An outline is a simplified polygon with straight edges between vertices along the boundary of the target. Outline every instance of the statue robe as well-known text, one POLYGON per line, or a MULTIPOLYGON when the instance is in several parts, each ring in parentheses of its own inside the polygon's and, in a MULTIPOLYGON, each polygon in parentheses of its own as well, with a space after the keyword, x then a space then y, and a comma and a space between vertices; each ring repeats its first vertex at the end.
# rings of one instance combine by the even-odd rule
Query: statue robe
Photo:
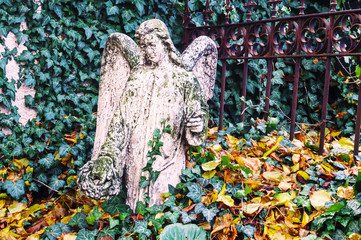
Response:
POLYGON ((202 94, 200 85, 192 73, 174 64, 168 64, 164 67, 148 68, 140 65, 132 71, 109 128, 107 140, 101 149, 99 157, 107 156, 112 159, 115 168, 126 184, 127 195, 127 202, 134 211, 137 201, 144 200, 144 193, 148 193, 150 200, 150 205, 161 203, 160 193, 168 192, 168 184, 175 186, 180 180, 173 175, 180 175, 185 166, 186 156, 186 143, 193 146, 201 145, 206 138, 208 115, 208 106, 202 94), (161 123, 164 119, 168 120, 164 125, 171 125, 171 134, 163 133, 160 140, 164 145, 160 148, 161 156, 157 156, 153 166, 153 171, 161 171, 155 184, 151 183, 146 189, 139 189, 140 176, 147 176, 141 169, 146 166, 148 160, 147 153, 152 148, 147 145, 149 141, 153 139, 154 130, 163 128, 161 123), (204 127, 201 133, 193 133, 186 127, 187 121, 199 113, 203 114, 204 127))

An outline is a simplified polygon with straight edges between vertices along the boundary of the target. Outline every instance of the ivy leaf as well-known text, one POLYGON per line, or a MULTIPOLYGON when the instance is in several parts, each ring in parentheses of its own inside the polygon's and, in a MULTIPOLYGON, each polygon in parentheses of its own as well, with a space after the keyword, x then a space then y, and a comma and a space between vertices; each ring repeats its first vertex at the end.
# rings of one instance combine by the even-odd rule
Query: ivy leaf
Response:
POLYGON ((138 232, 137 233, 146 235, 148 237, 152 234, 151 230, 147 229, 148 224, 147 221, 142 221, 138 220, 136 221, 135 222, 134 232, 138 232))
POLYGON ((189 183, 187 187, 189 191, 190 192, 186 195, 194 202, 197 203, 201 201, 201 196, 206 194, 202 191, 201 186, 195 183, 189 183))
POLYGON ((36 83, 35 79, 32 75, 28 74, 27 76, 26 74, 25 81, 26 82, 24 82, 26 86, 34 87, 36 83))
POLYGON ((24 152, 22 147, 21 144, 17 144, 15 148, 13 149, 12 153, 14 157, 17 157, 23 154, 24 152))
POLYGON ((61 180, 57 177, 59 176, 53 175, 52 175, 50 179, 49 185, 52 189, 57 190, 58 190, 64 186, 65 185, 65 181, 63 180, 61 180))
POLYGON ((173 212, 166 212, 165 214, 165 218, 170 220, 173 224, 174 223, 178 222, 179 216, 180 218, 181 212, 179 211, 174 211, 176 212, 171 213, 173 212))
POLYGON ((148 186, 149 186, 150 182, 145 176, 141 176, 140 183, 139 181, 139 186, 140 188, 144 188, 148 186))
POLYGON ((140 16, 144 15, 145 11, 144 10, 144 4, 143 0, 136 0, 134 1, 137 9, 140 16))
POLYGON ((50 111, 46 112, 44 116, 45 116, 45 120, 48 121, 56 119, 55 118, 55 114, 52 110, 48 110, 50 111))
POLYGON ((59 149, 59 154, 61 158, 66 157, 69 150, 69 145, 65 144, 67 145, 62 145, 59 149))
POLYGON ((89 216, 86 217, 86 220, 90 225, 94 225, 95 221, 102 217, 104 215, 100 212, 99 211, 98 207, 95 207, 93 211, 91 212, 90 212, 89 216))
POLYGON ((70 220, 68 224, 71 226, 77 226, 82 229, 83 228, 84 228, 88 227, 88 224, 86 220, 86 216, 85 213, 81 212, 79 214, 79 212, 74 215, 74 216, 70 218, 70 220))
POLYGON ((204 207, 202 210, 202 215, 206 218, 207 222, 211 223, 210 222, 212 221, 219 211, 216 204, 212 204, 212 207, 207 207, 209 208, 204 207))
POLYGON ((184 211, 181 212, 182 216, 182 222, 185 224, 190 223, 190 222, 195 220, 197 219, 193 216, 184 211))
POLYGON ((76 240, 95 240, 95 239, 97 235, 98 230, 96 229, 92 231, 84 229, 82 229, 78 232, 76 240))
POLYGON ((54 162, 54 155, 50 153, 48 154, 47 155, 47 156, 39 160, 39 162, 38 162, 41 166, 46 168, 47 169, 48 169, 53 166, 54 162))
POLYGON ((2 186, 3 191, 4 190, 14 198, 17 200, 19 200, 25 193, 25 181, 21 179, 20 179, 15 182, 15 183, 11 181, 7 180, 6 180, 2 186))
POLYGON ((113 4, 109 1, 105 3, 107 7, 106 9, 107 13, 109 16, 114 15, 120 14, 119 13, 119 8, 117 6, 113 6, 113 4))
POLYGON ((58 16, 61 20, 63 16, 63 12, 61 7, 56 5, 57 6, 54 6, 53 10, 57 16, 58 16))
POLYGON ((253 237, 254 239, 254 234, 256 230, 256 228, 254 226, 250 225, 237 225, 236 228, 237 231, 240 232, 244 233, 247 237, 252 239, 253 237))
POLYGON ((33 61, 34 57, 32 53, 30 51, 26 50, 24 51, 20 54, 19 59, 21 61, 33 61))
POLYGON ((106 212, 112 215, 116 213, 128 213, 129 215, 133 212, 132 211, 128 205, 121 203, 124 202, 124 197, 121 197, 120 194, 117 196, 113 197, 109 200, 105 201, 102 205, 102 209, 106 212))
POLYGON ((91 39, 92 34, 93 34, 92 30, 88 27, 85 27, 84 29, 87 41, 90 37, 91 39))

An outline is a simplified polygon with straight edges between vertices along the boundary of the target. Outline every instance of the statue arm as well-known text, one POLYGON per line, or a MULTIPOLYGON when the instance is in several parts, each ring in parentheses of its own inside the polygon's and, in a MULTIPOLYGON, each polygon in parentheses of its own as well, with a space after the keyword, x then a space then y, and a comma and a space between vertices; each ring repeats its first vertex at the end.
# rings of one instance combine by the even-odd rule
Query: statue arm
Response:
POLYGON ((185 136, 187 141, 189 145, 194 146, 198 146, 202 144, 205 140, 207 135, 208 122, 209 116, 208 109, 208 105, 206 102, 205 98, 202 93, 202 90, 196 78, 194 78, 186 89, 186 115, 185 132, 185 136))
POLYGON ((118 110, 114 115, 110 124, 106 142, 101 147, 98 158, 96 160, 92 160, 86 163, 80 170, 78 177, 78 187, 89 196, 93 198, 103 200, 118 194, 121 188, 121 185, 125 162, 125 157, 129 140, 129 130, 119 114, 118 110))
POLYGON ((112 161, 112 164, 118 173, 121 178, 122 176, 125 163, 124 159, 126 154, 127 148, 129 141, 129 130, 124 120, 121 116, 119 109, 114 115, 110 124, 107 136, 106 142, 101 147, 98 159, 106 158, 112 161))

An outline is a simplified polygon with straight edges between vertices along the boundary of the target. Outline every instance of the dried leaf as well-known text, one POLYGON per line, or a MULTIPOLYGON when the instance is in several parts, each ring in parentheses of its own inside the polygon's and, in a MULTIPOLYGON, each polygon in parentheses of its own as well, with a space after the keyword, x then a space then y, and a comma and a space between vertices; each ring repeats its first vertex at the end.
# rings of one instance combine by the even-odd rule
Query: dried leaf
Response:
POLYGON ((214 161, 210 161, 203 164, 201 166, 204 171, 209 171, 213 170, 222 163, 221 162, 220 160, 216 160, 214 161))
POLYGON ((229 214, 226 214, 221 217, 217 217, 214 224, 213 229, 211 233, 211 235, 214 235, 215 233, 220 231, 231 226, 232 220, 233 219, 231 214, 227 213, 229 214))
POLYGON ((317 190, 319 191, 314 191, 310 197, 310 200, 311 204, 315 209, 319 211, 324 210, 326 210, 325 205, 327 202, 331 200, 331 194, 324 190, 317 190))

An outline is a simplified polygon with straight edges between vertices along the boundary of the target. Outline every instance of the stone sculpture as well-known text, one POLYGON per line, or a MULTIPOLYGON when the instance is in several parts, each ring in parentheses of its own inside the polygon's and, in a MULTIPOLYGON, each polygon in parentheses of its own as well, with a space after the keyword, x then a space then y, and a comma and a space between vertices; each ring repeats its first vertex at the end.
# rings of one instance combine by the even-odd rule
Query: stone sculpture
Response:
POLYGON ((78 176, 78 186, 88 196, 97 199, 106 199, 119 193, 123 181, 127 191, 127 203, 134 211, 137 201, 142 201, 146 192, 150 198, 150 205, 161 203, 160 193, 168 191, 168 184, 175 185, 179 182, 179 176, 185 165, 186 155, 186 145, 198 146, 205 140, 207 131, 208 107, 206 101, 212 97, 216 71, 217 59, 217 51, 214 42, 207 37, 203 36, 198 38, 180 55, 172 43, 166 26, 161 20, 153 19, 142 23, 136 33, 139 46, 130 38, 124 34, 116 33, 109 36, 103 55, 102 61, 98 108, 98 119, 92 160, 83 166, 78 176), (161 141, 165 144, 160 148, 161 156, 157 156, 152 168, 160 173, 158 180, 142 190, 139 186, 140 177, 146 174, 141 170, 147 163, 148 159, 146 155, 150 148, 147 144, 156 128, 160 129, 162 119, 170 119, 167 123, 171 125, 171 133, 162 135, 161 141))

